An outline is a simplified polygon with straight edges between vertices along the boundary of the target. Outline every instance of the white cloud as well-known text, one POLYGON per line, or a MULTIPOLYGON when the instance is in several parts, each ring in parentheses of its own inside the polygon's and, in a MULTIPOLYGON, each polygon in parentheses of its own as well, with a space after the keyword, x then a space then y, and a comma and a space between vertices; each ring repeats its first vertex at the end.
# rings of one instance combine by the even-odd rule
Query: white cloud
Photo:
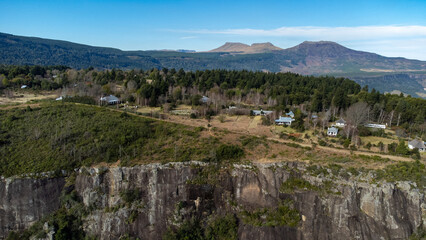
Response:
POLYGON ((196 36, 183 36, 185 37, 180 37, 181 40, 192 39, 199 38, 196 36))
POLYGON ((392 26, 369 26, 347 27, 317 27, 313 26, 293 27, 283 27, 269 30, 261 29, 252 29, 248 28, 244 29, 209 30, 183 31, 186 32, 205 34, 221 34, 230 35, 253 36, 289 37, 316 39, 331 39, 336 41, 357 40, 384 38, 418 37, 426 37, 426 26, 392 26))

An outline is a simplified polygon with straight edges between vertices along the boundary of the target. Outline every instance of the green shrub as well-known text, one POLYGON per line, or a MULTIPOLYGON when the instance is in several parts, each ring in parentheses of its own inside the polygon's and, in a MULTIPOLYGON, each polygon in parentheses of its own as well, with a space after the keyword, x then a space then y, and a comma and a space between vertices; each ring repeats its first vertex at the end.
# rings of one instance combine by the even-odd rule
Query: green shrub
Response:
POLYGON ((345 139, 343 145, 344 148, 348 148, 351 142, 350 139, 345 139))
POLYGON ((95 105, 97 104, 96 100, 92 97, 86 96, 75 96, 73 97, 64 97, 62 100, 62 102, 82 103, 84 104, 95 105))
POLYGON ((232 240, 237 240, 238 238, 238 229, 237 220, 235 216, 231 214, 228 214, 224 216, 215 216, 208 224, 205 231, 205 239, 232 240))
POLYGON ((376 180, 385 180, 390 182, 401 181, 411 181, 416 183, 418 188, 423 189, 426 185, 426 172, 425 165, 418 160, 410 162, 400 162, 396 164, 391 165, 387 165, 383 170, 376 170, 376 180))
POLYGON ((244 150, 240 147, 237 145, 229 145, 223 144, 219 146, 216 151, 216 156, 218 161, 229 160, 238 160, 242 157, 244 156, 244 150))
POLYGON ((370 142, 368 142, 365 147, 369 150, 371 149, 372 145, 370 142))
POLYGON ((205 221, 201 221, 200 219, 194 217, 188 220, 185 220, 179 227, 175 228, 169 228, 163 237, 163 240, 227 240, 236 240, 238 236, 238 227, 237 220, 235 216, 231 214, 229 214, 222 216, 214 215, 205 221))
POLYGON ((318 190, 318 187, 301 178, 290 176, 286 181, 281 184, 280 188, 280 192, 287 193, 292 193, 296 190, 318 190))
POLYGON ((300 221, 300 217, 299 213, 296 209, 292 208, 293 202, 288 200, 280 203, 277 208, 262 208, 252 211, 243 210, 240 214, 242 221, 246 224, 262 227, 263 226, 275 227, 276 226, 285 226, 296 227, 300 221))
POLYGON ((135 201, 140 198, 140 191, 137 189, 128 189, 130 190, 125 190, 121 192, 120 191, 120 196, 125 203, 130 204, 134 202, 135 201))
POLYGON ((323 140, 321 138, 318 142, 319 145, 321 146, 325 146, 328 144, 323 140))

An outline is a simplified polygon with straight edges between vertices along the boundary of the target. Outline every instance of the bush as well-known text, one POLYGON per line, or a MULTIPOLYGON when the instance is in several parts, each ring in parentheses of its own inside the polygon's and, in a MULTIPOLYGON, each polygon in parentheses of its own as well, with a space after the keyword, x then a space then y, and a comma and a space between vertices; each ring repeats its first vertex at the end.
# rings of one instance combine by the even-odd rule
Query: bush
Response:
POLYGON ((218 115, 218 120, 222 123, 224 123, 226 118, 225 117, 224 115, 220 115, 219 117, 218 115))
POLYGON ((343 145, 344 148, 348 148, 351 142, 350 139, 345 139, 343 145))
POLYGON ((262 208, 252 211, 243 210, 241 213, 241 218, 244 223, 254 226, 266 226, 270 227, 281 226, 285 226, 296 227, 300 220, 300 216, 298 211, 290 206, 294 203, 291 201, 284 201, 279 204, 277 208, 262 208))
POLYGON ((87 96, 75 96, 73 97, 64 97, 62 100, 62 102, 68 102, 79 103, 92 105, 96 105, 97 103, 94 98, 87 96))
POLYGON ((372 145, 370 142, 368 142, 365 147, 369 150, 371 149, 372 145))
POLYGON ((321 146, 325 146, 328 144, 323 140, 321 138, 318 142, 319 145, 321 146))
POLYGON ((228 214, 224 216, 213 216, 205 222, 203 222, 196 218, 192 218, 183 222, 178 228, 173 229, 169 228, 163 237, 163 240, 215 240, 213 239, 222 240, 234 240, 238 239, 238 227, 237 220, 235 216, 231 214, 228 214))
POLYGON ((269 126, 271 125, 271 122, 269 118, 265 116, 263 116, 261 117, 262 123, 262 125, 269 126))
POLYGON ((216 151, 216 156, 218 161, 229 160, 238 160, 242 157, 244 156, 244 150, 240 147, 237 145, 227 145, 223 144, 219 146, 216 151))
POLYGON ((130 204, 139 198, 140 198, 140 191, 137 189, 132 189, 134 190, 128 189, 130 190, 125 190, 121 192, 120 191, 120 196, 125 203, 130 204))
POLYGON ((416 182, 418 188, 421 189, 426 186, 426 172, 425 165, 418 160, 411 162, 402 162, 395 164, 386 166, 383 170, 376 170, 376 179, 380 180, 382 179, 386 180, 390 182, 401 181, 409 181, 416 182))

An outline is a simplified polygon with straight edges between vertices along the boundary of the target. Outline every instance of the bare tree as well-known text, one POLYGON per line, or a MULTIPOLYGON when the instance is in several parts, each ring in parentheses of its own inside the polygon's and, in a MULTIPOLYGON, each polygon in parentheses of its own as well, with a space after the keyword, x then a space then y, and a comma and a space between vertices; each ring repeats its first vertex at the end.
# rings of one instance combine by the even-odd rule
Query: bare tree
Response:
POLYGON ((355 138, 358 128, 358 126, 366 122, 368 118, 369 107, 367 103, 363 102, 358 102, 349 107, 346 112, 346 115, 348 127, 352 130, 352 136, 355 140, 355 138))
POLYGON ((14 92, 12 90, 8 89, 4 90, 4 93, 7 98, 14 98, 14 92))
POLYGON ((344 128, 343 129, 343 130, 345 134, 347 139, 349 138, 352 128, 351 125, 347 124, 346 124, 344 128))
POLYGON ((327 112, 323 113, 323 115, 321 119, 322 125, 322 130, 326 129, 325 128, 325 126, 327 126, 331 115, 331 111, 329 109, 327 112))
POLYGON ((318 116, 317 118, 313 118, 312 121, 314 129, 316 129, 316 127, 318 123, 318 116))
POLYGON ((394 114, 394 112, 396 111, 392 110, 389 117, 389 127, 393 126, 392 125, 392 122, 394 114))

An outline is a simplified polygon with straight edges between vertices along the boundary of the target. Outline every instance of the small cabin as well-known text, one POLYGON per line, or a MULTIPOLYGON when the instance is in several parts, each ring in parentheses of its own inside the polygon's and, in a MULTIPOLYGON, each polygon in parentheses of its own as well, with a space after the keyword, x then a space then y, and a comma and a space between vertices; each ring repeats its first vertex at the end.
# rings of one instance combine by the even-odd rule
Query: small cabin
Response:
POLYGON ((293 118, 289 117, 284 117, 280 116, 279 118, 275 120, 275 124, 278 125, 287 125, 287 126, 291 125, 291 124, 294 120, 293 118))
POLYGON ((419 152, 424 152, 426 151, 425 144, 424 142, 420 140, 415 139, 413 140, 408 142, 408 148, 411 150, 415 148, 419 149, 419 152))
POLYGON ((332 128, 328 128, 327 131, 327 135, 330 136, 334 137, 337 136, 338 132, 338 129, 334 127, 330 127, 332 128))
POLYGON ((335 126, 340 127, 345 127, 346 125, 346 121, 343 119, 341 118, 335 122, 335 126))
POLYGON ((273 113, 273 111, 265 111, 261 109, 262 110, 252 110, 253 115, 256 116, 265 116, 273 113))
POLYGON ((291 110, 289 113, 285 113, 285 115, 291 118, 294 118, 295 115, 294 114, 291 110))
POLYGON ((203 103, 207 103, 210 102, 210 98, 209 98, 206 96, 201 96, 203 97, 199 100, 203 103))
POLYGON ((363 126, 370 128, 371 128, 386 129, 386 125, 382 124, 366 124, 363 126))
POLYGON ((110 105, 119 104, 120 102, 120 101, 117 97, 113 95, 109 95, 109 96, 102 97, 101 96, 100 101, 106 103, 110 105))

